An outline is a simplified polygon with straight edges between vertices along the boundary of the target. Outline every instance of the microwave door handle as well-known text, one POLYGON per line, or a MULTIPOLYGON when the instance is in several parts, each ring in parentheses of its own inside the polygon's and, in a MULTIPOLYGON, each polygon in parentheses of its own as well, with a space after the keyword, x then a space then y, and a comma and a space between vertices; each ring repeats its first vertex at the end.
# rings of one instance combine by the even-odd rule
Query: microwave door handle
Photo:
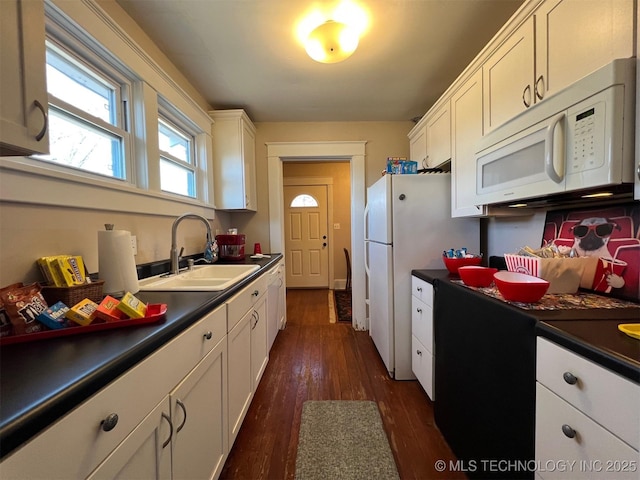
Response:
POLYGON ((562 173, 560 176, 556 171, 554 165, 554 134, 556 129, 565 116, 565 113, 561 113, 552 119, 551 124, 547 127, 545 147, 545 171, 548 177, 556 183, 560 184, 563 180, 564 173, 564 153, 562 156, 562 173))

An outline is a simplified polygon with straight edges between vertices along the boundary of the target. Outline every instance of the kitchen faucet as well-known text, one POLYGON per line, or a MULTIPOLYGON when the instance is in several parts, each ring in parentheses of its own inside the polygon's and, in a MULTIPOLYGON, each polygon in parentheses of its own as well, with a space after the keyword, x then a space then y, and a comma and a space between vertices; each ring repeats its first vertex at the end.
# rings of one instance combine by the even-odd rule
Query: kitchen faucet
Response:
POLYGON ((171 274, 179 274, 179 256, 176 243, 176 238, 177 228, 181 221, 186 218, 201 220, 205 224, 207 231, 207 242, 211 241, 212 235, 209 221, 204 217, 200 215, 192 213, 187 213, 180 216, 173 222, 171 236, 170 266, 170 270, 171 274))

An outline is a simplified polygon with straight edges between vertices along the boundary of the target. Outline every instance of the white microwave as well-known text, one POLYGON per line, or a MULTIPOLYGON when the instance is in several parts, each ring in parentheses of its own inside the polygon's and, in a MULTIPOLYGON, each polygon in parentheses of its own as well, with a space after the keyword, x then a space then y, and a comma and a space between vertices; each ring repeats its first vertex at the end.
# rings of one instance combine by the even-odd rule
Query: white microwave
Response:
POLYGON ((488 205, 510 203, 516 200, 536 199, 550 195, 634 182, 635 59, 619 59, 600 69, 526 111, 483 137, 475 157, 477 177, 476 193, 478 204, 488 205))

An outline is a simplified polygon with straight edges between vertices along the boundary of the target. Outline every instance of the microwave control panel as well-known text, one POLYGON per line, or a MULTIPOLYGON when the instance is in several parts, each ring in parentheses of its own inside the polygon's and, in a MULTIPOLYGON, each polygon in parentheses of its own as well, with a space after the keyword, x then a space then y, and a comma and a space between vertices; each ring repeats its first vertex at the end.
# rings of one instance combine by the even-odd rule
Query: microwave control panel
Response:
POLYGON ((601 167, 604 162, 604 130, 605 102, 598 102, 576 112, 569 112, 571 136, 573 147, 570 151, 571 159, 567 173, 568 174, 576 173, 601 167))

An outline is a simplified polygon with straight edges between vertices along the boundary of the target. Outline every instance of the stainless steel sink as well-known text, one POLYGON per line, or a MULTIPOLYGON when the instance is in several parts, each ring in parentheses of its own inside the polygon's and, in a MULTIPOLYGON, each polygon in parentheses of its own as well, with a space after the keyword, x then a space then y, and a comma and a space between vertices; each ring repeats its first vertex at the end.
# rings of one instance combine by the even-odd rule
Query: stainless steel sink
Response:
POLYGON ((139 282, 140 291, 218 291, 223 290, 231 286, 245 278, 260 268, 258 265, 216 265, 201 265, 195 266, 190 270, 184 271, 176 275, 170 274, 164 274, 144 279, 139 282))

